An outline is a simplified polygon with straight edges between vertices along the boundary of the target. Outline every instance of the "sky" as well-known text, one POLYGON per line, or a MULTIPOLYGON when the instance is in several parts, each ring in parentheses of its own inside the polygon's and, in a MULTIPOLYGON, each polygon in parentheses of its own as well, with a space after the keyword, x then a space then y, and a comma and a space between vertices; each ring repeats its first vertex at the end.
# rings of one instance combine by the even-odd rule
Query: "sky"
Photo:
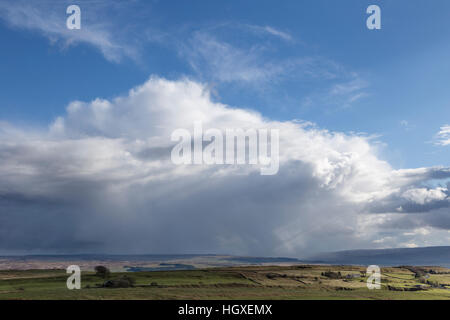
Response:
POLYGON ((0 253, 222 253, 248 255, 300 257, 319 252, 350 249, 449 245, 450 239, 449 157, 450 153, 450 56, 450 3, 444 0, 426 1, 297 0, 293 1, 99 1, 4 1, 0 5, 0 253), (253 166, 176 166, 170 161, 171 133, 178 128, 191 129, 198 119, 211 128, 246 127, 279 129, 280 135, 280 171, 274 176, 261 176, 253 166), (374 4, 381 8, 381 30, 368 30, 366 7, 374 4), (67 29, 67 6, 74 4, 81 8, 81 29, 67 29))

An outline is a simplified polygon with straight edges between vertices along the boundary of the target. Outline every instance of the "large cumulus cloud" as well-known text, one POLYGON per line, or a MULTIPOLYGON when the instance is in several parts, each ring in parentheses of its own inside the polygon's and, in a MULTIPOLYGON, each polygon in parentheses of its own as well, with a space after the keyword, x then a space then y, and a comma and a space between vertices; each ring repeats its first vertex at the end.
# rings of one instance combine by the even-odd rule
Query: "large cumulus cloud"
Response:
POLYGON ((229 106, 213 101, 205 85, 186 79, 173 81, 152 77, 144 84, 131 90, 127 95, 110 100, 97 99, 90 102, 72 101, 64 115, 58 118, 45 130, 30 130, 4 123, 0 123, 0 252, 58 252, 219 253, 303 256, 313 252, 368 247, 426 244, 442 244, 450 227, 448 222, 449 192, 445 182, 450 176, 447 168, 427 168, 396 170, 377 156, 377 145, 370 137, 325 131, 305 122, 293 121, 279 122, 266 119, 258 113, 229 106), (204 128, 257 128, 278 129, 280 133, 280 169, 277 175, 261 177, 258 166, 226 166, 174 165, 170 160, 170 153, 174 144, 170 139, 171 133, 178 128, 192 129, 195 121, 202 121, 204 128))

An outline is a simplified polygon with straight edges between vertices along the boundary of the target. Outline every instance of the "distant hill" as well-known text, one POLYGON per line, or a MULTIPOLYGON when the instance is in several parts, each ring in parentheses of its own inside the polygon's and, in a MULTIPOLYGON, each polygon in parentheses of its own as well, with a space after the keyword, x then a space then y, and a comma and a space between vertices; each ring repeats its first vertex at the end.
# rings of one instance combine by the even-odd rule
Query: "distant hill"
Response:
POLYGON ((450 246, 443 246, 439 247, 407 248, 370 250, 350 250, 320 254, 304 259, 298 259, 282 257, 257 257, 222 255, 207 254, 165 255, 152 254, 144 255, 127 255, 91 254, 65 255, 38 255, 16 256, 0 256, 0 270, 11 270, 16 269, 20 270, 37 269, 63 269, 72 264, 78 265, 84 270, 93 270, 96 265, 105 265, 113 271, 146 271, 169 270, 185 270, 215 267, 225 267, 249 265, 285 265, 308 264, 355 265, 367 266, 373 264, 382 266, 419 265, 450 267, 450 246))
POLYGON ((435 247, 405 248, 387 249, 365 250, 352 250, 327 253, 316 255, 306 259, 306 262, 313 263, 340 264, 365 265, 372 265, 370 264, 387 266, 410 265, 431 265, 435 266, 450 267, 450 246, 439 246, 435 247))
POLYGON ((18 270, 41 269, 64 269, 71 265, 76 265, 80 266, 82 270, 94 270, 94 266, 101 265, 107 266, 111 271, 149 271, 172 270, 188 270, 202 268, 239 266, 246 265, 275 265, 296 264, 301 262, 296 259, 280 257, 253 257, 222 255, 205 254, 159 255, 158 254, 136 255, 86 254, 76 254, 74 255, 38 255, 16 256, 0 256, 0 270, 18 270))

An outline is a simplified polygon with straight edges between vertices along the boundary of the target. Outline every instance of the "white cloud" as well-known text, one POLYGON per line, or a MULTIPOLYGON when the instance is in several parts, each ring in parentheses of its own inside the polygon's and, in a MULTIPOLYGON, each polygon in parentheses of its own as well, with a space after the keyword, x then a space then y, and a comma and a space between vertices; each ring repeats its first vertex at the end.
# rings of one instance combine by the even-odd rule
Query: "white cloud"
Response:
POLYGON ((390 241, 395 240, 393 237, 387 236, 389 237, 386 237, 379 239, 374 240, 373 243, 378 244, 383 244, 390 241))
POLYGON ((293 37, 287 32, 281 31, 271 26, 266 26, 250 25, 246 25, 246 27, 250 30, 255 32, 259 34, 270 35, 277 37, 281 39, 289 42, 293 41, 293 37))
MULTIPOLYGON (((72 102, 67 109, 67 113, 56 120, 47 131, 33 132, 5 124, 0 124, 0 213, 0 250, 40 249, 54 251, 150 252, 154 253, 207 252, 261 255, 305 255, 313 252, 368 247, 381 244, 380 239, 388 239, 391 246, 406 241, 398 229, 434 228, 447 218, 444 212, 427 221, 422 214, 408 215, 408 208, 418 201, 430 206, 440 199, 438 191, 412 192, 417 185, 431 179, 442 179, 450 177, 449 170, 442 168, 428 168, 396 170, 377 156, 377 146, 367 137, 323 130, 307 123, 271 121, 254 112, 211 101, 206 85, 188 80, 171 81, 154 77, 124 96, 111 100, 96 99, 90 102, 72 102), (196 120, 202 120, 204 128, 275 128, 280 130, 280 172, 274 176, 260 176, 259 169, 253 166, 175 166, 170 160, 171 132, 178 128, 191 129, 196 120), (397 199, 403 200, 403 213, 393 213, 399 207, 397 199), (379 213, 373 212, 372 207, 380 208, 379 213)), ((432 233, 420 237, 434 237, 432 233)))
POLYGON ((27 1, 17 0, 19 1, 4 1, 0 2, 0 18, 4 20, 12 27, 25 29, 41 33, 53 43, 58 42, 62 43, 64 47, 70 46, 82 43, 90 45, 98 49, 108 61, 119 62, 125 57, 137 59, 138 55, 138 50, 136 45, 128 41, 125 36, 120 31, 121 27, 113 24, 115 19, 105 19, 104 12, 118 4, 113 1, 104 3, 100 2, 84 1, 79 2, 81 9, 82 24, 80 30, 69 30, 66 26, 66 10, 67 6, 74 3, 63 1, 47 1, 38 5, 27 1))
POLYGON ((187 47, 183 47, 182 51, 195 71, 200 74, 204 75, 213 80, 223 82, 230 82, 235 81, 247 83, 252 82, 263 82, 278 76, 284 72, 286 67, 284 64, 272 63, 267 61, 260 54, 261 48, 257 47, 242 49, 234 46, 226 42, 220 41, 215 37, 209 34, 202 32, 196 32, 187 47))
POLYGON ((438 145, 445 146, 450 145, 450 125, 446 125, 442 126, 436 136, 436 144, 438 145))
POLYGON ((280 58, 267 53, 274 49, 270 44, 249 42, 239 46, 233 43, 222 40, 216 35, 203 31, 197 31, 185 44, 179 47, 180 54, 185 58, 193 69, 201 79, 212 82, 225 83, 238 83, 260 88, 264 85, 265 90, 269 90, 282 81, 299 81, 303 83, 310 83, 314 81, 320 81, 320 86, 328 87, 327 92, 320 92, 320 99, 313 97, 305 97, 312 102, 318 100, 320 105, 326 99, 347 106, 359 100, 368 94, 363 90, 369 85, 357 73, 348 71, 342 66, 331 60, 316 56, 311 56, 280 58), (330 90, 328 82, 332 83, 330 90))
POLYGON ((426 235, 430 234, 431 231, 427 228, 418 228, 410 232, 405 232, 404 235, 407 236, 411 236, 422 235, 426 236, 426 235))
POLYGON ((330 96, 332 100, 339 99, 342 108, 350 107, 353 103, 358 101, 368 95, 365 90, 368 86, 367 82, 359 77, 356 73, 351 73, 351 80, 345 82, 341 82, 336 84, 331 88, 330 92, 330 96))
POLYGON ((342 83, 334 85, 331 90, 331 94, 336 95, 341 95, 354 93, 366 87, 367 87, 367 83, 364 81, 356 77, 356 78, 346 83, 342 83))
POLYGON ((403 246, 401 247, 412 248, 417 248, 418 246, 417 244, 413 243, 405 243, 401 244, 403 246))
POLYGON ((283 32, 274 28, 269 26, 265 26, 264 29, 264 30, 270 34, 277 36, 283 39, 288 41, 292 41, 292 39, 291 35, 285 32, 283 32))
POLYGON ((361 75, 356 72, 350 71, 338 64, 332 61, 322 60, 321 67, 316 66, 309 74, 314 77, 319 77, 319 79, 323 79, 314 92, 302 98, 301 108, 310 108, 314 106, 327 109, 327 112, 349 108, 364 98, 370 95, 368 91, 369 84, 361 75))
POLYGON ((402 194, 403 198, 407 199, 415 203, 423 205, 432 202, 437 201, 444 200, 448 198, 447 194, 448 190, 445 188, 441 188, 439 187, 434 189, 420 188, 409 189, 402 194))

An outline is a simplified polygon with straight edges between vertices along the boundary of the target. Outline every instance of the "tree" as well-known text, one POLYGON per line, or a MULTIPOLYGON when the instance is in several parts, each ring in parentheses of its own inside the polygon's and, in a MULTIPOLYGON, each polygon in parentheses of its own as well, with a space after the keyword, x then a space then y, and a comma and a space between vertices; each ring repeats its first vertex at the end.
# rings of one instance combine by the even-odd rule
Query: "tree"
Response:
POLYGON ((96 271, 96 275, 101 277, 105 279, 109 277, 110 273, 110 271, 107 267, 103 266, 96 266, 94 270, 96 271))

